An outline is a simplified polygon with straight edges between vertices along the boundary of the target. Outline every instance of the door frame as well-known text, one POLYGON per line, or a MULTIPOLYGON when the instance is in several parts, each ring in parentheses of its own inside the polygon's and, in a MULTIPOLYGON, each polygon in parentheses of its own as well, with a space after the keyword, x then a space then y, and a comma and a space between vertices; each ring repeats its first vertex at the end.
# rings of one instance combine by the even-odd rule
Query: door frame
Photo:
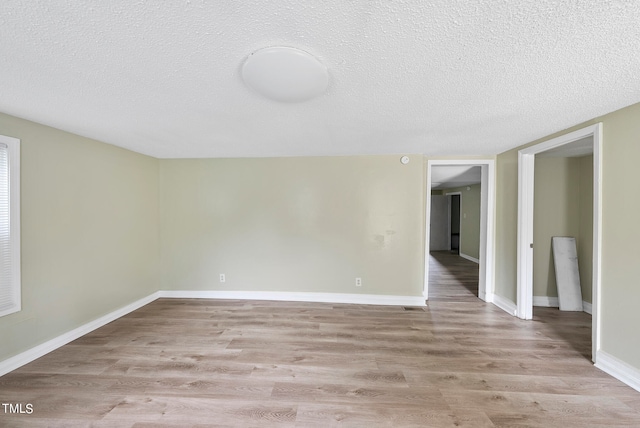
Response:
POLYGON ((455 160, 427 160, 426 187, 427 196, 425 200, 425 234, 423 295, 428 301, 429 277, 429 249, 431 202, 431 173, 432 167, 437 165, 468 166, 481 166, 481 193, 479 271, 479 298, 487 302, 493 302, 494 294, 495 250, 495 159, 457 159, 455 160))
POLYGON ((593 203, 593 250, 592 293, 592 358, 595 363, 596 354, 600 347, 600 336, 601 250, 602 238, 601 234, 602 194, 602 122, 592 125, 523 149, 518 151, 518 223, 517 246, 517 289, 516 316, 526 320, 533 319, 533 246, 534 188, 535 164, 535 155, 573 142, 588 137, 593 137, 593 154, 594 158, 593 173, 594 186, 593 203))

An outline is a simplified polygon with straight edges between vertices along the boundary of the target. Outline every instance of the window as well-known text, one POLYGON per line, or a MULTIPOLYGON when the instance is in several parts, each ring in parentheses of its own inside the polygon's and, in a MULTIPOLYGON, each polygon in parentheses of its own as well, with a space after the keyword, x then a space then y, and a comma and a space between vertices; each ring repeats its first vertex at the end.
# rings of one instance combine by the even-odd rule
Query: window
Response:
POLYGON ((0 135, 0 317, 21 310, 20 279, 20 191, 19 183, 20 173, 19 169, 20 163, 19 153, 20 147, 20 140, 0 135))

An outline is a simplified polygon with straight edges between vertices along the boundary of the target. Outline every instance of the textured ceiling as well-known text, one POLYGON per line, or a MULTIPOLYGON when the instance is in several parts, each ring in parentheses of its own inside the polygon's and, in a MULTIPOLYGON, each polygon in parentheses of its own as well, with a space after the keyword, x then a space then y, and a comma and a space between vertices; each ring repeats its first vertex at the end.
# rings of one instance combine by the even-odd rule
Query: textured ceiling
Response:
POLYGON ((453 165, 436 165, 431 167, 431 189, 446 189, 458 187, 467 186, 474 184, 481 184, 481 166, 453 165))
POLYGON ((593 136, 589 136, 581 139, 544 152, 538 153, 536 157, 579 157, 593 154, 594 150, 593 143, 593 136))
POLYGON ((602 0, 461 1, 441 0, 369 1, 324 0, 319 2, 277 0, 243 1, 41 0, 7 0, 0 3, 0 111, 158 157, 226 157, 418 153, 455 156, 495 154, 600 115, 640 101, 640 1, 602 0), (329 91, 308 102, 287 104, 265 99, 243 85, 239 69, 249 53, 274 44, 296 47, 314 54, 330 71, 329 91))

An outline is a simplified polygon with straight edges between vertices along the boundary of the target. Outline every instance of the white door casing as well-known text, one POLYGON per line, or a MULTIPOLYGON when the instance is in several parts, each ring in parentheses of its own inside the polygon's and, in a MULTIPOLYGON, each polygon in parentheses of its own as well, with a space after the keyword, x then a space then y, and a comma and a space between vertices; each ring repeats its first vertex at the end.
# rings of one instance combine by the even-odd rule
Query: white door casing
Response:
POLYGON ((518 223, 517 246, 517 306, 516 315, 522 319, 532 319, 533 315, 533 226, 535 155, 588 137, 592 137, 594 162, 593 169, 594 188, 593 203, 593 232, 592 311, 592 358, 595 363, 596 353, 600 348, 600 330, 601 256, 601 217, 602 209, 601 205, 602 187, 602 122, 549 140, 539 144, 520 150, 518 154, 518 223))
MULTIPOLYGON (((427 181, 426 192, 429 197, 431 193, 431 170, 434 165, 464 165, 481 167, 481 196, 480 229, 479 298, 487 302, 493 302, 494 282, 495 226, 495 162, 492 158, 467 160, 427 160, 427 181)), ((424 297, 428 300, 430 232, 431 198, 426 196, 425 254, 424 269, 424 287, 423 291, 424 297)))

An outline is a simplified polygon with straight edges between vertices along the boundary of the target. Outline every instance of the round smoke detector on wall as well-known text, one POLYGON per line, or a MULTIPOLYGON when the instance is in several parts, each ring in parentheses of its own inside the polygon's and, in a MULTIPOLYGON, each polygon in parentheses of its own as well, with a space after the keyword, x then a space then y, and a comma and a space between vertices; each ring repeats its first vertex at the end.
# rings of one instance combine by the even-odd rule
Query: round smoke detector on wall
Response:
POLYGON ((265 97, 278 101, 287 102, 299 102, 311 99, 325 92, 328 85, 328 70, 317 58, 305 51, 291 47, 276 46, 260 49, 249 55, 242 67, 242 77, 246 85, 250 87, 265 97))
POLYGON ((400 162, 404 165, 408 164, 410 160, 411 159, 407 156, 403 156, 400 158, 400 162))

